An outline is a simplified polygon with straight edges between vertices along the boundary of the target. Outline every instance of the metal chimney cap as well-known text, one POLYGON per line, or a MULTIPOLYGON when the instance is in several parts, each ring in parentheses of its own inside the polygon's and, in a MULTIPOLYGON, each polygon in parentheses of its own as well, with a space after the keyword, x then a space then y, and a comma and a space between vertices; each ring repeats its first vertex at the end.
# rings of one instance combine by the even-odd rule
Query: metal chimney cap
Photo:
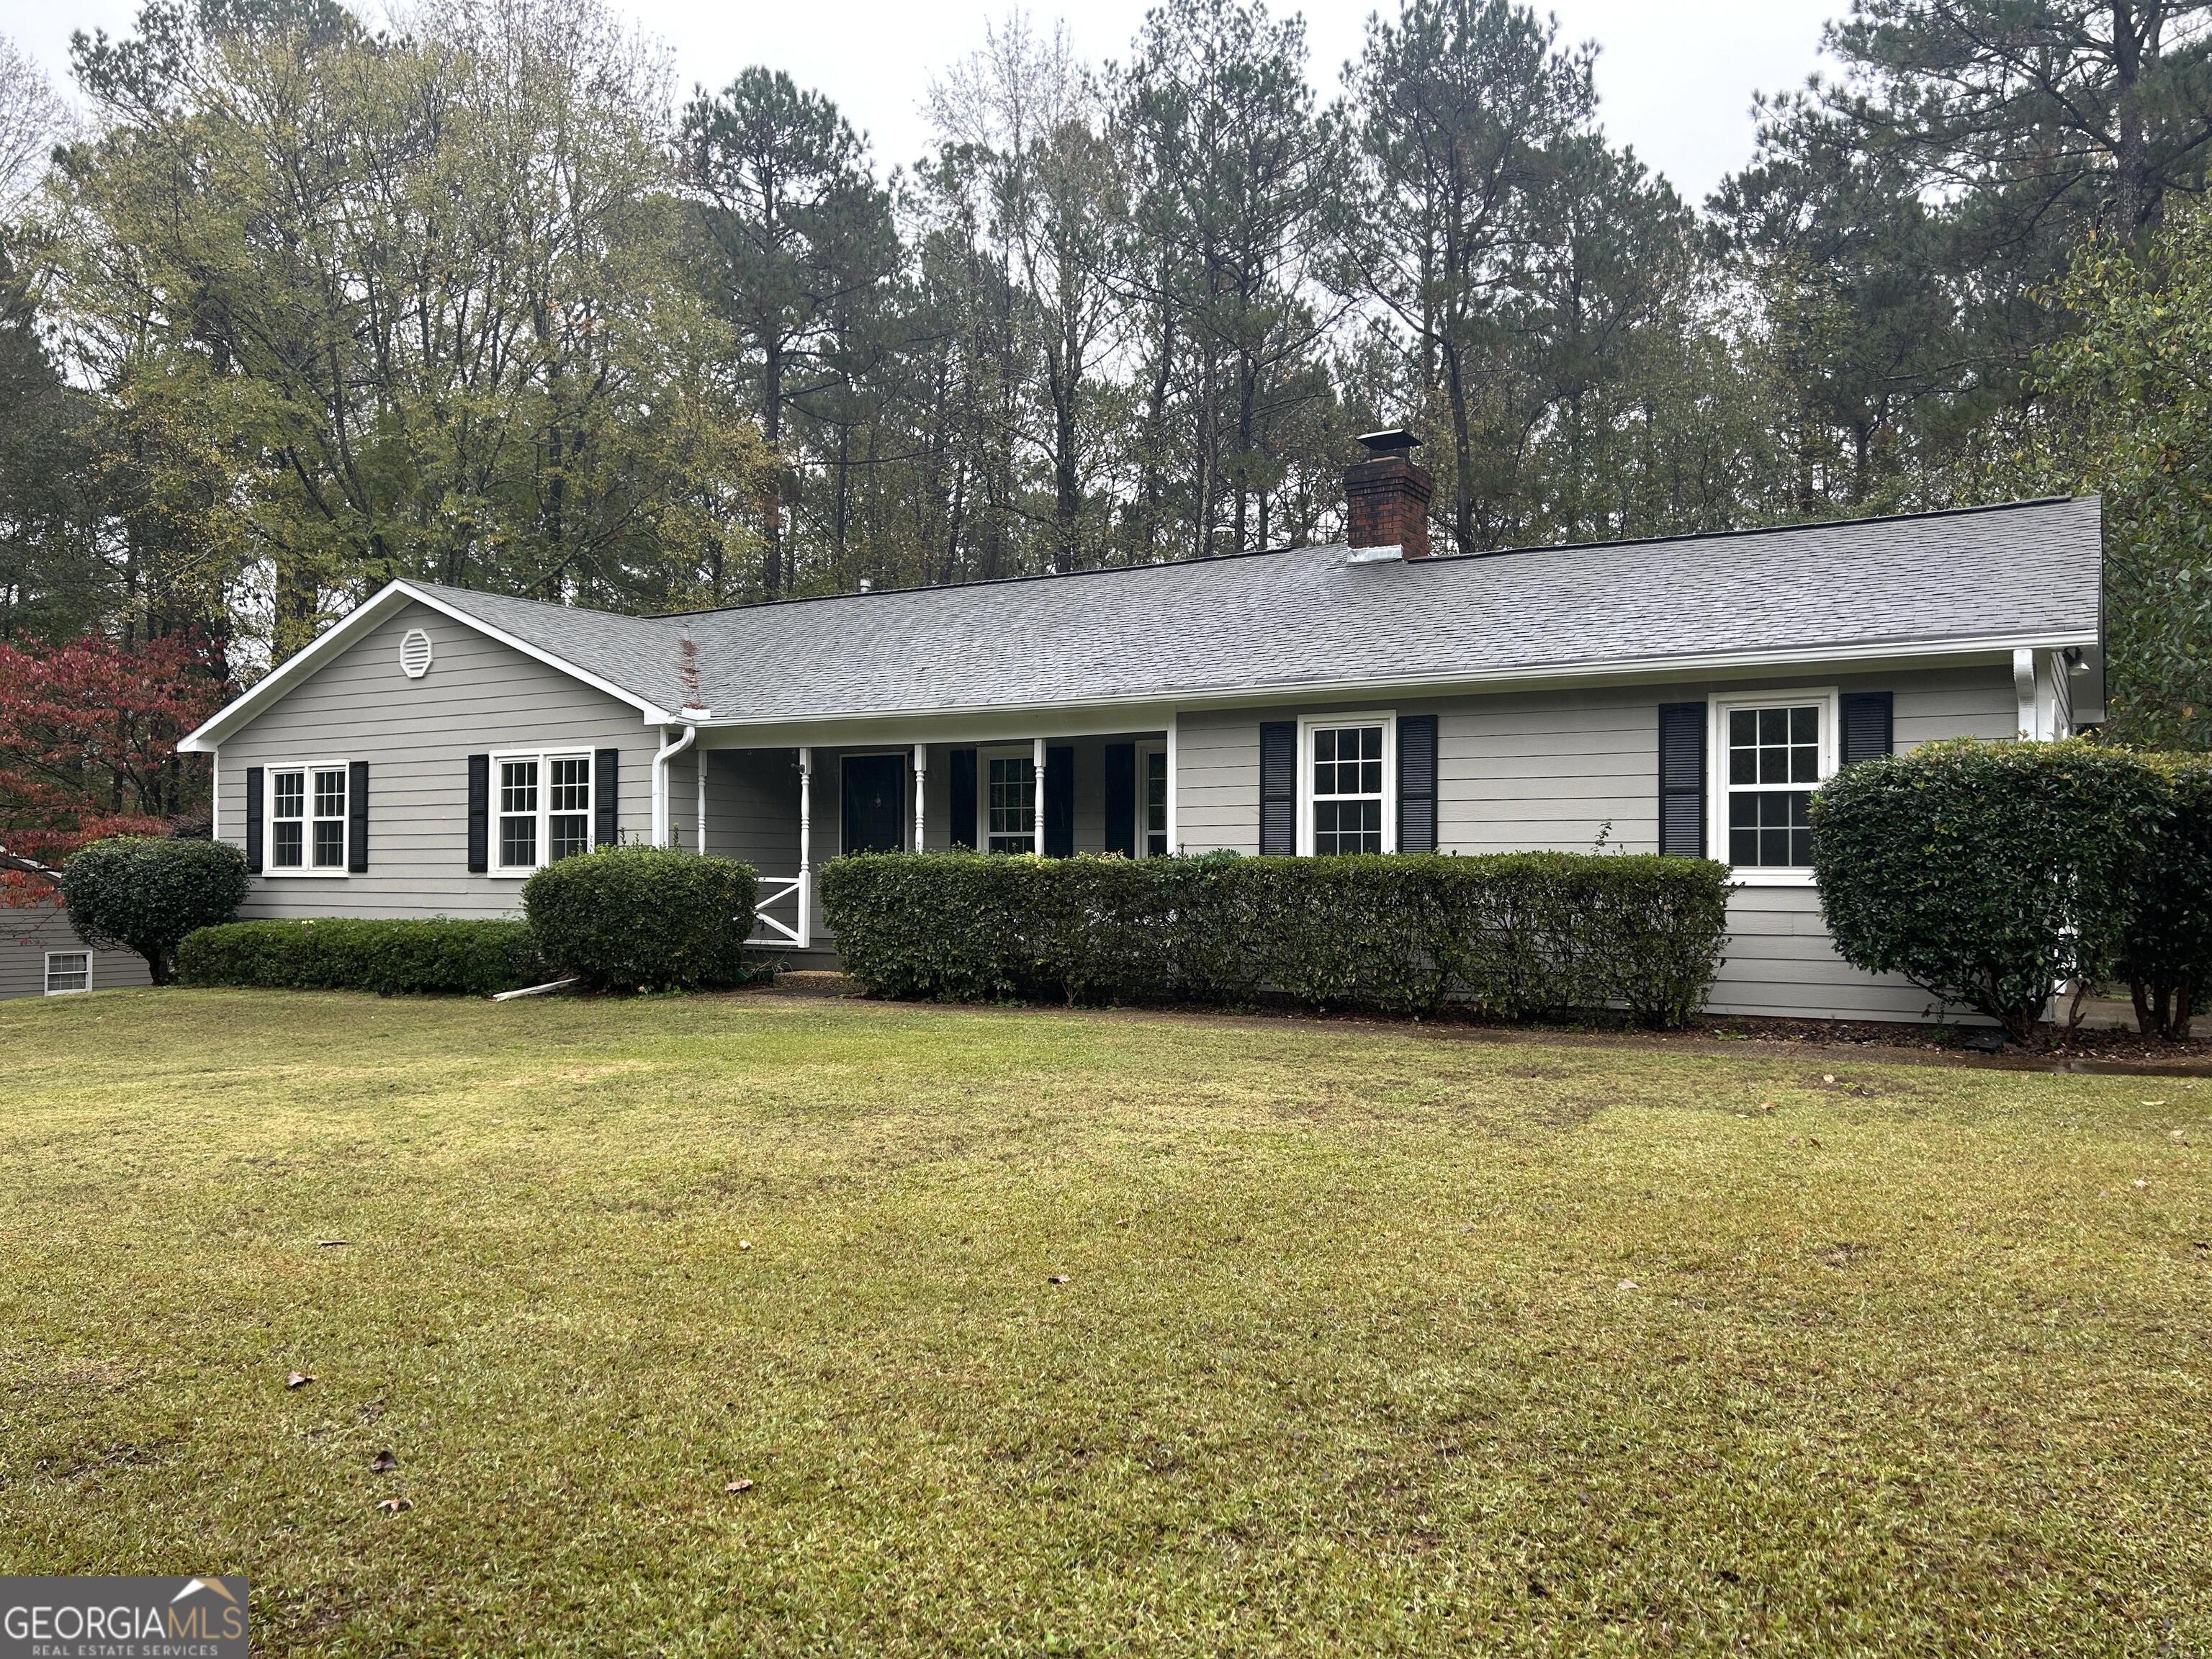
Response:
POLYGON ((1393 428, 1360 434, 1357 441, 1373 454, 1378 457, 1403 453, 1420 446, 1423 441, 1411 430, 1404 428, 1393 428))

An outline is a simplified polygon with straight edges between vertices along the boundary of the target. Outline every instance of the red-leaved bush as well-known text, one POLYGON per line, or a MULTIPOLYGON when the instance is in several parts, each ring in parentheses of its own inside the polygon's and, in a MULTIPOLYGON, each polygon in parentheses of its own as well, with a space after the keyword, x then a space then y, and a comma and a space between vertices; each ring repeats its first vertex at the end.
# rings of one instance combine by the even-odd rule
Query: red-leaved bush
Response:
POLYGON ((0 906, 52 902, 60 864, 82 845, 115 835, 165 835, 206 803, 208 769, 204 758, 178 755, 176 742, 223 702, 228 688, 191 639, 174 637, 145 641, 127 647, 101 635, 88 635, 57 643, 0 641, 0 906))

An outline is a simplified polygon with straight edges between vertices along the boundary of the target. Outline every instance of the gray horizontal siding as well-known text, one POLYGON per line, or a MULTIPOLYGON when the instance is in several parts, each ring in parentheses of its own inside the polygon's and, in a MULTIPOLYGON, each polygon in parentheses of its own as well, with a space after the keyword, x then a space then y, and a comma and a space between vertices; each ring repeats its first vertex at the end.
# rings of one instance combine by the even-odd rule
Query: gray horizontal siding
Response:
MULTIPOLYGON (((650 835, 651 760, 659 739, 631 707, 424 607, 410 605, 366 635, 222 745, 219 755, 218 824, 223 840, 244 846, 246 769, 294 762, 363 761, 369 766, 369 871, 356 876, 258 876, 241 914, 248 918, 336 915, 488 916, 518 911, 520 881, 466 870, 466 759, 476 752, 556 747, 620 750, 619 831, 626 841, 650 835), (398 666, 398 641, 418 626, 433 640, 434 665, 422 680, 408 680, 398 666)), ((677 787, 678 822, 689 817, 688 775, 677 787)))
MULTIPOLYGON (((1895 738, 1900 750, 1944 737, 2010 738, 2018 720, 2008 668, 1990 665, 1895 675, 1796 675, 1786 680, 1516 693, 1381 704, 1369 697, 1328 704, 1185 714, 1178 724, 1178 829, 1184 850, 1257 852, 1260 721, 1389 705, 1397 713, 1438 716, 1438 850, 1465 854, 1525 850, 1586 850, 1599 843, 1635 853, 1657 848, 1656 715, 1661 702, 1702 699, 1711 693, 1825 687, 1893 692, 1895 738)), ((1810 888, 1745 887, 1731 900, 1729 952, 1709 1005, 1714 1012, 1911 1020, 1939 1016, 1927 994, 1900 980, 1860 974, 1837 957, 1810 888)))
MULTIPOLYGON (((48 951, 89 950, 58 908, 43 906, 34 908, 0 908, 0 1000, 45 994, 46 956, 48 951)), ((90 984, 93 990, 141 987, 151 983, 146 963, 136 952, 118 951, 92 951, 90 984)))

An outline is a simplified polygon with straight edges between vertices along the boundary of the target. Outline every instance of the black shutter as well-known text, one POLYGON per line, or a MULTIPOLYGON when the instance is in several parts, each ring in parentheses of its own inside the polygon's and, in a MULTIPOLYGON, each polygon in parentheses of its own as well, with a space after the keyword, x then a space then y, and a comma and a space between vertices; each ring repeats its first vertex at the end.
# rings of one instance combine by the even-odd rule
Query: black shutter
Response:
POLYGON ((363 873, 368 872, 368 763, 359 761, 349 763, 348 792, 349 826, 348 869, 349 873, 363 873))
POLYGON ((1839 700, 1841 764, 1847 765, 1893 752, 1893 696, 1890 692, 1844 694, 1839 700))
POLYGON ((489 757, 488 754, 467 757, 467 869, 472 872, 486 872, 489 868, 489 799, 490 789, 489 757))
POLYGON ((1044 851, 1047 857, 1066 858, 1073 854, 1074 781, 1075 750, 1071 746, 1054 746, 1047 750, 1047 769, 1044 784, 1044 851))
POLYGON ((1103 781, 1104 846, 1107 852, 1133 858, 1137 855, 1135 750, 1134 744, 1110 743, 1103 746, 1103 781))
POLYGON ((1290 856, 1296 853, 1295 807, 1297 763, 1297 726, 1294 721, 1267 721, 1260 725, 1260 851, 1262 856, 1290 856))
POLYGON ((972 849, 977 848, 977 750, 972 748, 955 748, 948 755, 949 827, 951 846, 972 849))
POLYGON ((246 769, 246 855, 249 873, 263 873, 264 856, 264 772, 263 768, 252 767, 246 769))
POLYGON ((1705 750, 1707 707, 1704 702, 1661 704, 1658 710, 1659 850, 1663 854, 1702 858, 1705 854, 1705 750))
POLYGON ((609 748, 595 750, 592 781, 592 799, 594 810, 594 846, 602 848, 616 846, 618 842, 619 770, 620 750, 609 748))
POLYGON ((1401 853, 1427 854, 1437 851, 1437 813, 1436 793, 1437 721, 1434 715, 1401 717, 1397 722, 1397 772, 1399 793, 1397 847, 1401 853))

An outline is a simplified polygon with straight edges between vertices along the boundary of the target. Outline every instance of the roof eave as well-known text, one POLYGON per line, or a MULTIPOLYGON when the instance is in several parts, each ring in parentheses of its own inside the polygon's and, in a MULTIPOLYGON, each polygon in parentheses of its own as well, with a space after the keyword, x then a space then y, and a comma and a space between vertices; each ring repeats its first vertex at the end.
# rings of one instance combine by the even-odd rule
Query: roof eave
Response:
POLYGON ((639 710, 644 725, 678 724, 678 717, 646 698, 503 629, 406 580, 394 579, 243 694, 216 712, 178 743, 180 753, 207 753, 280 700, 294 684, 307 678, 375 625, 409 602, 419 604, 639 710))
POLYGON ((971 721, 1011 712, 1027 716, 1077 715, 1106 710, 1157 712, 1302 702, 1352 695, 1448 695, 1455 691, 1503 691, 1609 681, 1647 681, 1718 673, 1755 674, 1804 669, 1872 668, 1881 665, 1982 657, 2002 661, 2017 648, 2056 649, 2098 643, 2094 628, 2071 628, 1942 639, 1872 641, 1837 647, 1796 646, 1756 652, 1712 653, 1470 671, 1426 676, 1383 676, 1188 689, 1121 696, 842 713, 803 718, 724 718, 695 721, 702 732, 751 732, 783 733, 880 722, 971 721))

